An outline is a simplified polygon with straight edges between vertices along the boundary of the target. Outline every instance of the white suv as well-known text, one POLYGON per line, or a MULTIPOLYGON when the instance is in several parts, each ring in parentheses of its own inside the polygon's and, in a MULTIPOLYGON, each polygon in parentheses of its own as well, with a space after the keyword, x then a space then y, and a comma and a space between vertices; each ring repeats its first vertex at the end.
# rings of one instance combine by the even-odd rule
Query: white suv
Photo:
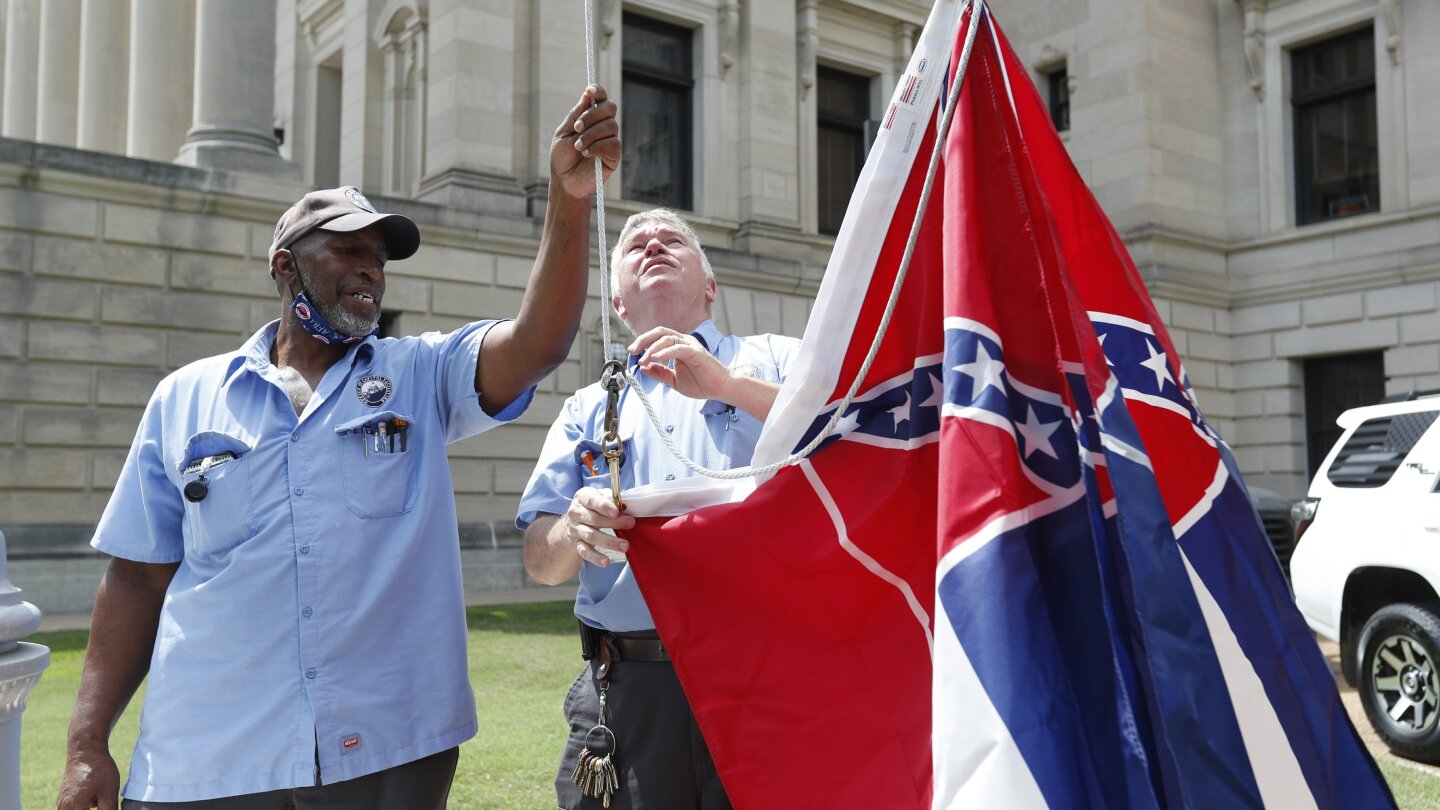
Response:
POLYGON ((1340 644, 1343 677, 1358 689, 1371 724, 1395 753, 1417 760, 1440 763, 1440 491, 1440 421, 1440 396, 1351 409, 1337 420, 1344 432, 1318 471, 1306 499, 1294 506, 1297 544, 1290 565, 1296 601, 1311 628, 1340 644))

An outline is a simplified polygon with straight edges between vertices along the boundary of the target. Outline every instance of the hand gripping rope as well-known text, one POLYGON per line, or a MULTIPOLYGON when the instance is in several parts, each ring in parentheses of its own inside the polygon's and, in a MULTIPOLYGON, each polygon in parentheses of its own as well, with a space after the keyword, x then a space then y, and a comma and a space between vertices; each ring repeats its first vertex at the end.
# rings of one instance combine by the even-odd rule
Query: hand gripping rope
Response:
MULTIPOLYGON (((687 457, 665 431, 652 403, 622 361, 612 356, 609 302, 611 298, 607 248, 602 165, 599 157, 595 159, 597 224, 601 262, 602 339, 606 359, 600 381, 608 393, 603 450, 610 463, 612 491, 616 504, 620 503, 619 470, 620 441, 616 432, 620 385, 632 385, 659 437, 677 460, 694 473, 712 478, 733 480, 769 474, 800 462, 824 441, 839 422, 868 374, 890 323, 913 256, 943 149, 970 57, 982 14, 989 14, 984 0, 965 0, 972 4, 971 20, 954 80, 951 84, 923 186, 902 258, 880 324, 862 365, 828 422, 809 444, 779 461, 759 467, 749 466, 727 470, 713 470, 702 466, 687 457)), ((593 0, 585 0, 587 82, 594 86, 596 79, 593 24, 593 0)))

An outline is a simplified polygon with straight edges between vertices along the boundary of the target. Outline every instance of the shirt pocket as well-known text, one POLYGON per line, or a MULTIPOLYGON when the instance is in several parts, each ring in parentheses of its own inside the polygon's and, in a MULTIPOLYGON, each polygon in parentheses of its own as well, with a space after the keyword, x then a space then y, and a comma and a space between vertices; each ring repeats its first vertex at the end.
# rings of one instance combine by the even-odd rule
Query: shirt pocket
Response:
POLYGON ((360 518, 379 518, 406 514, 413 508, 418 496, 415 455, 419 453, 418 426, 412 417, 388 410, 350 420, 334 429, 342 445, 341 460, 341 475, 347 508, 360 518), (406 433, 403 442, 399 435, 378 438, 378 426, 382 423, 393 424, 397 420, 404 420, 406 433), (393 439, 394 452, 389 451, 393 439))
POLYGON ((229 551, 254 535, 256 529, 252 507, 253 501, 250 479, 251 445, 241 439, 224 433, 206 431, 188 438, 180 467, 181 489, 192 549, 201 556, 215 556, 229 551))

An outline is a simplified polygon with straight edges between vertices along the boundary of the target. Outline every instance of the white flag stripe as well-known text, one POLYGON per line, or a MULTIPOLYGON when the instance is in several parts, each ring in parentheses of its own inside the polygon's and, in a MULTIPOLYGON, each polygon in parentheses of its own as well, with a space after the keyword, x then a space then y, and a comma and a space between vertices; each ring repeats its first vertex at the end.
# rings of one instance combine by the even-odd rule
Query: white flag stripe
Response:
POLYGON ((871 556, 851 541, 843 518, 833 498, 808 459, 801 462, 799 466, 824 506, 831 520, 841 547, 873 574, 894 587, 900 592, 923 630, 928 653, 933 657, 933 636, 929 625, 930 617, 914 593, 908 582, 887 569, 871 556))

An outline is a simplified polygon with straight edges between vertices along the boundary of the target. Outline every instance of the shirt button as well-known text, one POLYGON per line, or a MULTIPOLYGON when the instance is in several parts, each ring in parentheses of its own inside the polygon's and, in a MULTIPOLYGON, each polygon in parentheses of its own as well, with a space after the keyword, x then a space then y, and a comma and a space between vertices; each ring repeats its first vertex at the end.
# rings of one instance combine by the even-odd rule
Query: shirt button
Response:
POLYGON ((676 476, 672 473, 666 475, 666 480, 674 480, 676 476))
POLYGON ((302 555, 308 555, 310 548, 308 545, 302 545, 299 550, 302 555))
POLYGON ((304 492, 304 487, 297 487, 294 491, 296 496, 303 496, 304 492))
POLYGON ((311 617, 313 613, 313 609, 309 607, 305 607, 302 611, 302 615, 307 618, 311 617))
POLYGON ((672 433, 673 431, 674 426, 672 425, 667 425, 666 424, 665 429, 667 433, 672 433))
POLYGON ((299 438, 298 432, 290 434, 290 440, 293 442, 298 442, 299 438))
POLYGON ((308 679, 313 679, 316 677, 316 673, 314 669, 310 669, 305 671, 305 677, 308 679))

